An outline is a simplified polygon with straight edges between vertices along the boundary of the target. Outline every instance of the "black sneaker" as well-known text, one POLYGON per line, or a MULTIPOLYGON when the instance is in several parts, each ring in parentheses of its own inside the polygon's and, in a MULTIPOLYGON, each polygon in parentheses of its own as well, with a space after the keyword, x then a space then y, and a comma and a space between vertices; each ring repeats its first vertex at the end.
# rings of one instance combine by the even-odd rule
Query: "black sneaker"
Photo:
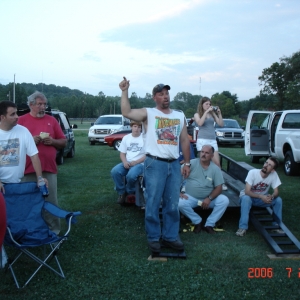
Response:
POLYGON ((184 246, 182 242, 178 240, 174 241, 170 241, 162 240, 162 245, 168 247, 169 247, 176 250, 184 250, 184 246))
POLYGON ((127 194, 125 193, 121 195, 119 195, 117 202, 119 204, 124 204, 126 199, 127 194))
POLYGON ((153 252, 159 253, 160 251, 161 246, 159 242, 160 241, 148 241, 148 245, 149 249, 153 252))

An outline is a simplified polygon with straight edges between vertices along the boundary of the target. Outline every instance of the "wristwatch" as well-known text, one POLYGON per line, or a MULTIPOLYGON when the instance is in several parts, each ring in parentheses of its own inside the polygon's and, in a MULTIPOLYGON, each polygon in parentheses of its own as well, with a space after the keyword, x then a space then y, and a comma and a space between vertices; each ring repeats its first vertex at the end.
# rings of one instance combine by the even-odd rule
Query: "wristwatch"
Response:
POLYGON ((213 200, 211 196, 209 195, 208 197, 210 200, 211 202, 213 200))
POLYGON ((184 165, 190 167, 191 165, 191 163, 184 163, 184 165))

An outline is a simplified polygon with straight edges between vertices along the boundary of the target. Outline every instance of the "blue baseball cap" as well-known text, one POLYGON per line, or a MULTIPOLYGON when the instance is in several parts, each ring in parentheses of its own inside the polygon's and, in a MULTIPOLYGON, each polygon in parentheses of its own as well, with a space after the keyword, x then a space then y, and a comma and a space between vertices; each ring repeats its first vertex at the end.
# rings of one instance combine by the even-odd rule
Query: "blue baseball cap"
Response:
POLYGON ((152 92, 153 96, 157 93, 160 92, 165 88, 168 90, 169 90, 171 89, 169 85, 165 85, 161 83, 162 84, 158 84, 154 87, 152 92))

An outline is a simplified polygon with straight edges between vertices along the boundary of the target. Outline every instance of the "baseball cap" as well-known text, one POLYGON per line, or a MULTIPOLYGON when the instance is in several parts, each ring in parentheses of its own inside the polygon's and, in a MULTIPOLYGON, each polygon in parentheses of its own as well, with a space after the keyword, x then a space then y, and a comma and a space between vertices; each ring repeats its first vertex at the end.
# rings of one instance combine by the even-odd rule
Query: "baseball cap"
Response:
POLYGON ((165 88, 168 90, 169 90, 171 89, 169 85, 165 85, 161 83, 159 84, 158 84, 154 87, 152 92, 153 96, 157 93, 160 92, 165 88))

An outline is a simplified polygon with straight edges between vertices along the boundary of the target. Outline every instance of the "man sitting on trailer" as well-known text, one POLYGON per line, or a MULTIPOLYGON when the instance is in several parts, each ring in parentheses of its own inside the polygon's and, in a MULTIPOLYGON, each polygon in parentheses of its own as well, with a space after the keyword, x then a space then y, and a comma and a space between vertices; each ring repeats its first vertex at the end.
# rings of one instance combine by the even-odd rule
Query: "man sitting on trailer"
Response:
MULTIPOLYGON (((281 182, 276 171, 275 171, 279 164, 278 160, 273 157, 269 157, 261 169, 253 169, 249 171, 247 176, 245 180, 246 182, 245 189, 240 192, 240 197, 241 215, 239 223, 239 228, 236 233, 237 236, 244 236, 248 228, 249 214, 250 210, 252 206, 265 207, 272 207, 273 212, 276 218, 274 222, 279 223, 282 221, 282 199, 278 196, 279 194, 278 186, 281 185, 281 182), (271 186, 273 190, 273 194, 271 195, 268 193, 271 186)), ((276 231, 280 233, 280 229, 276 231)))
POLYGON ((204 145, 199 154, 199 158, 193 159, 191 161, 190 172, 190 176, 186 179, 185 192, 180 194, 179 205, 179 211, 184 215, 190 219, 195 226, 193 232, 195 233, 199 233, 203 230, 210 234, 215 234, 214 228, 215 224, 223 215, 229 203, 228 197, 222 194, 222 185, 224 181, 222 173, 219 167, 212 162, 212 158, 214 154, 214 148, 210 145, 204 145), (209 217, 208 217, 204 226, 201 217, 192 209, 198 206, 199 205, 205 210, 212 208, 213 210, 209 217))

